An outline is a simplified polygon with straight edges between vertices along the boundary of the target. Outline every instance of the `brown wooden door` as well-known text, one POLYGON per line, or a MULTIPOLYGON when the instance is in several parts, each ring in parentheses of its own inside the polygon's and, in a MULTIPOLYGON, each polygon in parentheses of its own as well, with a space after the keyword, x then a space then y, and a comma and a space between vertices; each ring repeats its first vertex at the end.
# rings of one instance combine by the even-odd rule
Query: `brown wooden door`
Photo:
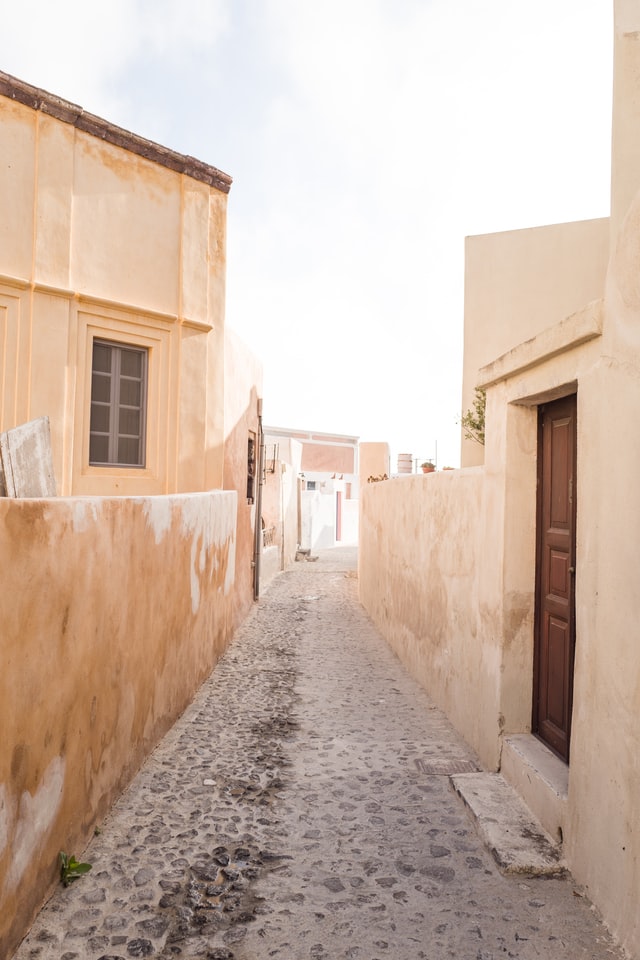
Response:
POLYGON ((538 473, 536 626, 535 631, 533 710, 533 731, 565 761, 569 760, 572 706, 575 638, 575 529, 576 507, 576 396, 572 395, 539 408, 538 473))

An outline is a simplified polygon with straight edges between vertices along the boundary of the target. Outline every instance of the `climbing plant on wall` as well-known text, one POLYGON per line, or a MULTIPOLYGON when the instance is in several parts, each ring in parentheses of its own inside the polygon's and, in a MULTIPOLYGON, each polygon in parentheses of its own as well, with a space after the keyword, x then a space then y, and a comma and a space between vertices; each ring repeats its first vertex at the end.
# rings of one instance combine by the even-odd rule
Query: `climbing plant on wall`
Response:
POLYGON ((476 386, 474 400, 472 406, 462 415, 461 422, 465 439, 469 439, 484 445, 485 441, 485 421, 486 399, 486 390, 476 386))

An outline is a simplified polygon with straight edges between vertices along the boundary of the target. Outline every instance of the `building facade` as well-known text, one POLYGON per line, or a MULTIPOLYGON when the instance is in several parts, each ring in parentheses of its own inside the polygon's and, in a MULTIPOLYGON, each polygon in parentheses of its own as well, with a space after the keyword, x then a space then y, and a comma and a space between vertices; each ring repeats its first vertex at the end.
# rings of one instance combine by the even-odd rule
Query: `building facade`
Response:
POLYGON ((80 854, 99 820, 214 667, 253 601, 256 504, 249 485, 256 479, 250 448, 258 434, 262 370, 240 341, 225 330, 226 210, 231 178, 215 168, 145 140, 8 75, 0 73, 0 436, 45 420, 49 427, 54 497, 0 497, 0 631, 3 668, 0 679, 0 955, 9 957, 59 876, 59 850, 80 854))
POLYGON ((5 162, 0 180, 0 201, 3 213, 0 235, 0 369, 0 431, 44 415, 50 417, 54 465, 59 494, 142 495, 210 489, 222 484, 224 380, 224 303, 227 196, 232 179, 215 168, 160 147, 12 77, 0 73, 0 148, 5 162))
POLYGON ((407 477, 363 487, 360 544, 360 590, 364 605, 396 651, 476 750, 487 770, 500 771, 558 843, 574 877, 631 955, 640 955, 640 917, 637 906, 640 883, 640 733, 640 656, 636 624, 640 598, 640 507, 632 493, 640 463, 640 443, 633 425, 640 373, 640 10, 632 0, 616 0, 611 205, 611 218, 475 238, 467 241, 464 407, 468 408, 476 385, 486 391, 485 448, 463 447, 463 468, 427 478, 407 477))

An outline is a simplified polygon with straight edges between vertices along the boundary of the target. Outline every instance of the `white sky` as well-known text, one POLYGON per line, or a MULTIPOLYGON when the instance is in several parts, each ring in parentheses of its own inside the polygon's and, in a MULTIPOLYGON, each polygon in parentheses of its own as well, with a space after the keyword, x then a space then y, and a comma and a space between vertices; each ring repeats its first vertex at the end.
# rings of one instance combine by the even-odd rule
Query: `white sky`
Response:
POLYGON ((458 465, 463 317, 463 248, 465 235, 609 215, 613 0, 306 0, 22 0, 3 9, 3 69, 130 130, 221 168, 235 179, 229 198, 227 320, 264 362, 265 423, 353 435, 391 443, 393 461, 400 451, 422 458, 438 452, 439 465, 458 465))

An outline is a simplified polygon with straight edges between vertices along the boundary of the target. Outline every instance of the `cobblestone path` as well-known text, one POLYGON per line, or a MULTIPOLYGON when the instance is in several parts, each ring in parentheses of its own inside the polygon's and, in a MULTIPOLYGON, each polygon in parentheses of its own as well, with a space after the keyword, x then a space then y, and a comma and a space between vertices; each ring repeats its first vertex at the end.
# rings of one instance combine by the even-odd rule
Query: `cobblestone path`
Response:
POLYGON ((256 606, 231 647, 189 709, 149 759, 83 856, 94 864, 91 873, 54 895, 16 954, 16 960, 123 960, 140 957, 224 960, 339 960, 445 960, 622 958, 573 880, 503 877, 480 841, 444 770, 456 762, 460 769, 472 769, 476 758, 390 652, 358 605, 354 549, 338 548, 279 576, 256 606))

